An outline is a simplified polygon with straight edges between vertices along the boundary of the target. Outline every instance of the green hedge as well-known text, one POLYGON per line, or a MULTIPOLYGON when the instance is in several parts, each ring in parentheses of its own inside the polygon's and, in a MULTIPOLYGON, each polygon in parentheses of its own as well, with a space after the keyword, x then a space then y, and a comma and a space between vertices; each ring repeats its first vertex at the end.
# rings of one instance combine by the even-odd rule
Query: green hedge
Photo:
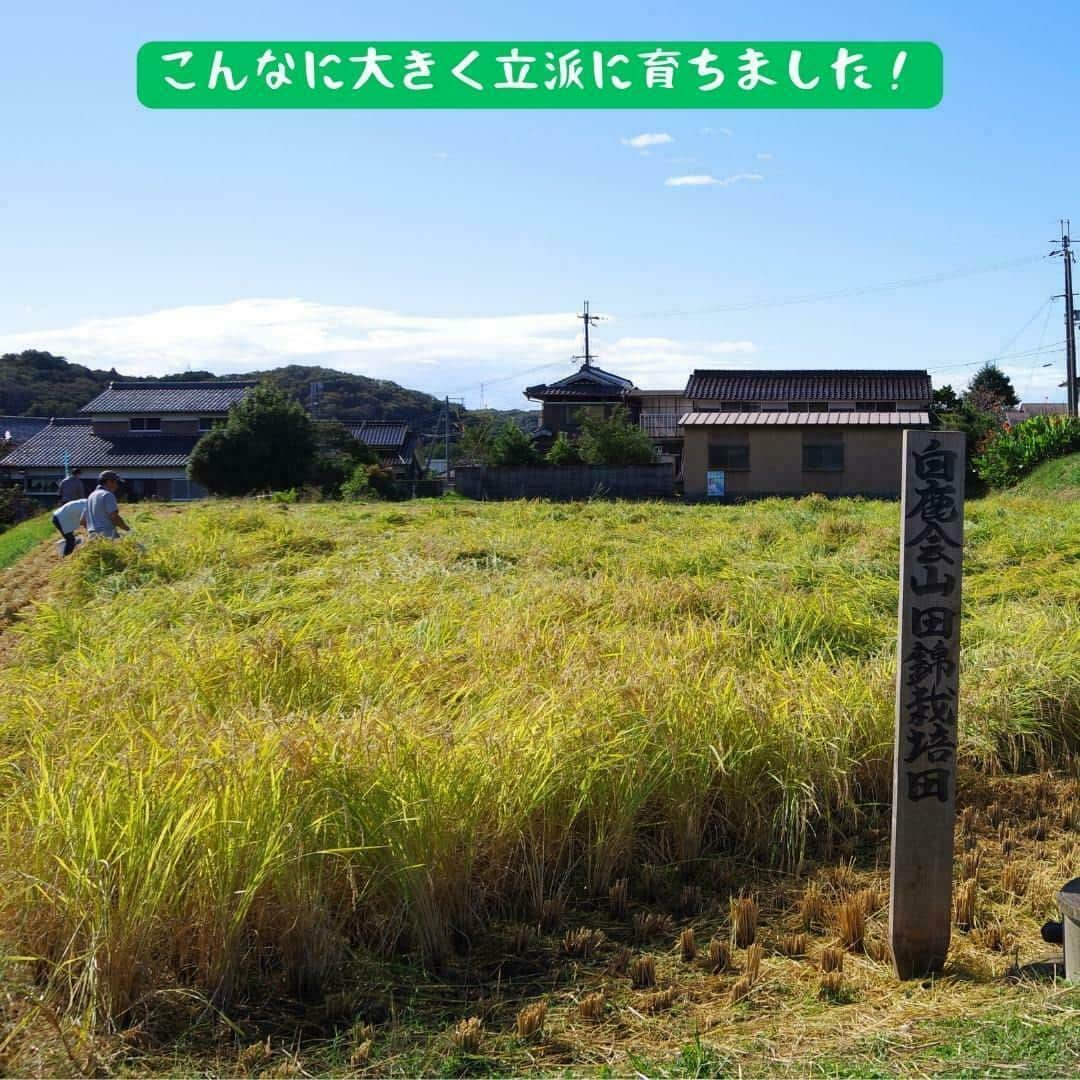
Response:
POLYGON ((980 478, 995 488, 1011 487, 1043 462, 1080 450, 1080 419, 1061 415, 1033 417, 1014 426, 1006 426, 989 441, 973 459, 974 468, 980 478))

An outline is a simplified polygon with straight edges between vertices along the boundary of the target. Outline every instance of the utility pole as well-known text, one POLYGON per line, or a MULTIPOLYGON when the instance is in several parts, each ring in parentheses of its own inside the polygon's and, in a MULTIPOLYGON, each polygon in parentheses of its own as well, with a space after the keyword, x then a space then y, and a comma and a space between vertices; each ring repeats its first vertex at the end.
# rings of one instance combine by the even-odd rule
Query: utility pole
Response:
POLYGON ((584 368, 589 368, 594 358, 590 351, 590 346, 589 333, 590 327, 597 324, 601 317, 591 315, 589 311, 589 300, 583 301, 583 313, 576 317, 582 319, 584 324, 584 338, 585 352, 584 356, 577 356, 573 359, 584 359, 584 368))
POLYGON ((1072 267, 1073 257, 1069 235, 1070 223, 1069 219, 1062 219, 1061 224, 1060 248, 1050 254, 1063 256, 1065 272, 1065 325, 1067 413, 1073 417, 1078 416, 1075 327, 1076 317, 1072 284, 1072 267))

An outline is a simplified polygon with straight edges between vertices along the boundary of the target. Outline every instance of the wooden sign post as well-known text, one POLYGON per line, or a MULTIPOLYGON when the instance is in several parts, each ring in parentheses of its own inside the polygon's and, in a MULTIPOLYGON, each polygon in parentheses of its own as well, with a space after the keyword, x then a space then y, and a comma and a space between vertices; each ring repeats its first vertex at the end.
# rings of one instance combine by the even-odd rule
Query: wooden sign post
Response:
POLYGON ((903 437, 903 491, 901 515, 900 587, 891 855, 890 936, 896 974, 902 979, 922 977, 943 967, 948 949, 952 917, 953 838, 955 813, 960 612, 962 566, 965 436, 961 432, 906 430, 903 437))

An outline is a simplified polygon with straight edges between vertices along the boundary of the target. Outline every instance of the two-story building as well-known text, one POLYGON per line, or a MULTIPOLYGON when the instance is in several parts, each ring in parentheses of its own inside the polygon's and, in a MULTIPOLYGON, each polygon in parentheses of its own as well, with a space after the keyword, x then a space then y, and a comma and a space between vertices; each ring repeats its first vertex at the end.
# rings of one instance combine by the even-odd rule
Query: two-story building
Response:
POLYGON ((783 370, 749 371, 695 370, 684 391, 690 409, 679 418, 683 437, 683 475, 685 496, 692 500, 717 495, 736 498, 810 493, 895 497, 900 493, 902 430, 929 427, 932 389, 927 371, 902 370, 783 370))
POLYGON ((203 497, 207 492, 187 478, 186 469, 190 453, 203 433, 224 422, 231 407, 255 384, 248 381, 180 382, 115 382, 81 409, 79 417, 53 420, 0 460, 0 468, 16 479, 21 479, 28 494, 47 499, 54 497, 60 479, 71 469, 81 467, 85 486, 92 487, 100 470, 111 469, 123 476, 127 497, 184 500, 203 497))

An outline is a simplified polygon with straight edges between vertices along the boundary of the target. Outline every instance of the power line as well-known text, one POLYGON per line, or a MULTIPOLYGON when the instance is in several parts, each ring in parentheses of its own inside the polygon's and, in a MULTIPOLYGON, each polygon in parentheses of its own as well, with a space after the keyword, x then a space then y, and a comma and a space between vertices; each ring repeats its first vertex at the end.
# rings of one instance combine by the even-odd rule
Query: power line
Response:
POLYGON ((923 276, 861 286, 854 286, 838 290, 800 295, 778 300, 762 300, 745 303, 688 310, 676 310, 645 312, 637 313, 639 318, 659 318, 735 312, 819 302, 935 284, 966 277, 1002 271, 1043 261, 1050 256, 1032 255, 996 263, 945 271, 923 276))

